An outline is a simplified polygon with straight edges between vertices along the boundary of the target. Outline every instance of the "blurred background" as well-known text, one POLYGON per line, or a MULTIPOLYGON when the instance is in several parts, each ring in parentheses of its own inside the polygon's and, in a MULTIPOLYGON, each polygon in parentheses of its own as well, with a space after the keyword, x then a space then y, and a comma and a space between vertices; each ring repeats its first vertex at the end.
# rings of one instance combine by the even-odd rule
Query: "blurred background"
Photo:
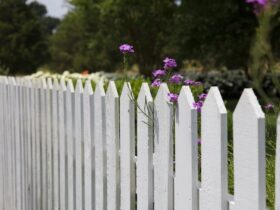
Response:
POLYGON ((22 75, 31 74, 39 70, 56 73, 69 72, 92 72, 119 73, 122 68, 122 56, 118 48, 121 43, 128 43, 134 46, 136 52, 130 59, 130 71, 132 76, 150 77, 153 70, 161 67, 163 58, 167 56, 175 58, 179 66, 177 70, 187 77, 202 81, 205 86, 218 85, 226 97, 236 97, 244 87, 253 86, 262 97, 268 100, 271 95, 276 99, 279 95, 278 83, 280 76, 280 66, 279 62, 280 48, 280 9, 277 3, 266 7, 263 12, 257 14, 255 5, 242 0, 114 0, 19 0, 0 0, 0 73, 8 75, 22 75))

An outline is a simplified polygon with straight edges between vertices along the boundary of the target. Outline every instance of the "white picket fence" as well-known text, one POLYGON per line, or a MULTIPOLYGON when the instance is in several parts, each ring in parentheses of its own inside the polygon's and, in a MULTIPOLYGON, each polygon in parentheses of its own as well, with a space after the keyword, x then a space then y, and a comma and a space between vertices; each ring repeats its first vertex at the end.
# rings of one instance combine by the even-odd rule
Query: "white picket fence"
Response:
MULTIPOLYGON (((233 119, 234 141, 234 196, 228 195, 227 152, 227 112, 217 87, 211 88, 202 110, 201 123, 202 142, 201 155, 201 184, 198 180, 197 112, 193 107, 194 100, 189 87, 182 87, 176 111, 167 98, 168 88, 166 84, 162 84, 154 101, 151 95, 148 84, 143 84, 136 104, 132 99, 130 85, 126 83, 119 97, 114 82, 110 82, 107 93, 100 82, 93 91, 89 80, 84 87, 79 79, 74 90, 72 81, 38 79, 31 80, 11 77, 0 77, 0 210, 155 210, 266 210, 265 169, 265 117, 256 97, 251 89, 245 89, 235 110, 233 119), (175 151, 172 150, 175 141, 175 151)), ((276 174, 276 200, 275 209, 280 209, 280 135, 278 135, 276 174)), ((280 119, 277 126, 280 133, 280 119)))

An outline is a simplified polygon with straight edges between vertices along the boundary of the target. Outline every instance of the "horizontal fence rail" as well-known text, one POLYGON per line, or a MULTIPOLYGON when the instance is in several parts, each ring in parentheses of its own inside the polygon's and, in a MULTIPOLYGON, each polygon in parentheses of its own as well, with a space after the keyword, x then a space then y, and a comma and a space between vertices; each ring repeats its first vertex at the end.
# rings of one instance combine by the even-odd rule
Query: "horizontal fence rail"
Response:
MULTIPOLYGON (((120 95, 114 82, 109 82, 107 91, 101 81, 93 90, 91 81, 83 82, 79 79, 74 86, 71 80, 31 79, 0 77, 0 210, 150 210, 266 210, 265 137, 265 116, 252 89, 245 89, 233 114, 234 195, 228 194, 228 160, 227 111, 217 86, 211 88, 203 106, 200 118, 193 106, 194 98, 190 88, 186 86, 182 87, 176 106, 169 102, 168 95, 169 91, 166 84, 161 85, 155 98, 152 97, 148 84, 143 83, 137 98, 134 97, 129 83, 125 83, 120 95), (201 151, 198 150, 198 141, 201 137, 201 151), (199 123, 202 131, 198 133, 199 123)), ((278 120, 275 177, 275 209, 280 210, 280 120, 278 120)))

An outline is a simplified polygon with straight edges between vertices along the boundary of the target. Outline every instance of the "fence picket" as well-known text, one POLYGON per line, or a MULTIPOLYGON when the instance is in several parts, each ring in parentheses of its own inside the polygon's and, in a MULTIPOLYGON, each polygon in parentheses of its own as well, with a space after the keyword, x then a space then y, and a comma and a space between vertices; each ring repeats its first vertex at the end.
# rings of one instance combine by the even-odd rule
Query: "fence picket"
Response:
POLYGON ((179 95, 175 118, 175 157, 176 163, 175 167, 174 190, 174 209, 176 210, 187 209, 198 210, 198 188, 197 184, 198 180, 198 150, 197 146, 198 142, 197 137, 197 112, 193 106, 194 101, 193 96, 189 87, 183 87, 179 95))
POLYGON ((137 162, 136 166, 137 174, 137 180, 136 178, 137 186, 136 188, 137 192, 137 210, 153 210, 153 148, 153 100, 147 83, 143 83, 141 87, 139 95, 137 101, 138 106, 137 109, 137 162))
POLYGON ((58 142, 59 150, 58 148, 59 154, 59 169, 60 169, 59 173, 60 193, 59 202, 60 210, 66 210, 66 178, 67 180, 66 171, 66 165, 65 154, 66 156, 65 147, 66 136, 65 133, 65 96, 66 86, 64 78, 61 78, 60 83, 60 85, 58 93, 58 120, 59 128, 58 132, 59 144, 58 142))
POLYGON ((135 165, 135 109, 135 105, 133 99, 134 98, 131 87, 129 83, 125 83, 123 87, 122 93, 120 99, 120 165, 121 171, 120 169, 121 191, 121 210, 131 210, 135 209, 135 165))
POLYGON ((36 186, 36 151, 35 147, 36 137, 36 121, 35 123, 36 118, 35 94, 36 91, 34 87, 34 80, 32 80, 32 86, 30 94, 30 100, 31 104, 30 104, 32 112, 31 113, 31 118, 33 119, 31 122, 31 131, 32 129, 31 138, 31 151, 32 169, 31 175, 32 179, 32 188, 31 192, 32 196, 32 210, 36 210, 36 195, 37 191, 36 186))
POLYGON ((106 95, 106 137, 107 159, 107 210, 116 210, 120 209, 120 185, 119 180, 120 176, 119 165, 119 98, 115 83, 111 81, 108 88, 106 95))
POLYGON ((155 186, 154 193, 154 210, 169 210, 173 209, 173 105, 169 102, 168 95, 169 91, 166 84, 162 84, 159 89, 159 90, 155 99, 154 114, 154 133, 155 137, 154 142, 155 149, 154 156, 154 188, 155 186))
MULTIPOLYGON (((26 130, 27 128, 26 134, 27 154, 27 188, 26 209, 31 210, 32 210, 32 164, 32 153, 31 140, 32 136, 31 134, 32 130, 31 123, 32 120, 31 116, 31 112, 33 112, 33 110, 31 110, 31 91, 32 85, 31 80, 27 79, 26 82, 26 130)), ((17 121, 14 128, 18 129, 19 125, 17 121)), ((18 88, 17 86, 16 90, 16 92, 18 88)), ((20 162, 16 162, 17 164, 20 162)), ((14 97, 17 98, 17 97, 18 96, 14 97)), ((15 108, 17 107, 16 105, 15 108)), ((18 132, 17 130, 16 133, 18 132)))
POLYGON ((217 87, 212 87, 209 92, 202 109, 202 114, 201 118, 202 124, 201 131, 202 135, 201 142, 202 140, 201 151, 201 178, 200 201, 200 210, 223 210, 227 209, 227 138, 227 112, 222 99, 219 91, 217 87))
POLYGON ((233 121, 234 157, 234 178, 235 188, 234 203, 231 203, 231 210, 244 209, 266 210, 265 167, 265 121, 264 114, 252 89, 245 89, 233 114, 233 121))
POLYGON ((92 152, 91 123, 92 123, 91 116, 91 103, 90 98, 92 94, 93 96, 93 92, 90 79, 85 84, 84 92, 83 97, 83 128, 84 150, 84 155, 83 159, 84 165, 84 196, 85 194, 84 200, 85 210, 92 210, 92 152))
POLYGON ((59 210, 59 196, 60 192, 59 175, 59 158, 58 149, 59 145, 58 141, 59 136, 58 135, 58 96, 59 84, 57 79, 54 79, 52 93, 52 127, 53 137, 52 135, 53 141, 53 191, 54 189, 53 196, 54 206, 54 210, 59 210))
POLYGON ((67 152, 67 173, 68 177, 67 178, 68 182, 67 187, 68 194, 67 195, 67 204, 66 206, 68 210, 74 210, 74 131, 73 133, 74 127, 74 120, 73 122, 74 114, 74 89, 73 84, 71 80, 67 81, 66 102, 66 127, 67 133, 66 131, 67 152))
POLYGON ((41 107, 40 112, 40 126, 41 152, 41 166, 40 166, 42 171, 41 182, 42 187, 41 191, 42 197, 42 205, 41 210, 46 210, 47 206, 47 158, 47 153, 46 149, 47 149, 46 143, 47 145, 46 138, 46 121, 45 121, 47 113, 46 112, 46 93, 47 83, 45 78, 42 78, 40 82, 40 107, 41 107))
POLYGON ((4 155, 4 115, 3 108, 4 104, 3 95, 3 78, 4 77, 0 76, 0 135, 0 159, 0 180, 0 193, 1 191, 0 198, 0 207, 1 209, 5 209, 4 203, 5 201, 5 194, 4 187, 5 185, 4 180, 5 176, 4 171, 4 164, 5 164, 4 160, 5 156, 4 155))
POLYGON ((82 169, 82 146, 83 142, 82 137, 82 106, 83 88, 82 81, 78 80, 76 85, 75 94, 75 115, 74 119, 75 123, 75 171, 76 184, 75 193, 76 206, 76 210, 79 209, 83 210, 83 190, 82 169))
POLYGON ((276 176, 275 185, 275 208, 276 210, 280 210, 280 116, 278 116, 277 125, 277 138, 276 157, 275 170, 276 168, 275 178, 276 176))
POLYGON ((107 201, 106 197, 107 193, 106 172, 106 162, 107 164, 106 157, 106 129, 105 106, 105 93, 103 83, 99 82, 96 87, 94 97, 94 112, 95 118, 93 119, 94 129, 94 133, 93 131, 94 136, 95 154, 95 210, 107 210, 106 200, 107 201))

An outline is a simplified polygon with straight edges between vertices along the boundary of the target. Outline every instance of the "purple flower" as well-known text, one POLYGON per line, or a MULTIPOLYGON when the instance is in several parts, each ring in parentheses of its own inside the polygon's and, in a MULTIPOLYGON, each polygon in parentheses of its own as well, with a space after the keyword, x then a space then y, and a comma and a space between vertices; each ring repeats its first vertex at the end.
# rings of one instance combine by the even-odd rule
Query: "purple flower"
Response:
POLYGON ((194 81, 194 86, 198 86, 202 85, 202 82, 198 81, 196 81, 195 83, 194 81))
POLYGON ((121 52, 121 53, 125 54, 134 53, 135 52, 132 45, 126 44, 122 44, 119 48, 119 49, 121 52))
POLYGON ((166 71, 165 70, 157 69, 159 70, 155 70, 153 73, 153 75, 156 79, 156 77, 161 77, 166 75, 166 71))
POLYGON ((199 100, 205 100, 207 96, 207 94, 203 93, 198 96, 199 100))
POLYGON ((178 100, 178 95, 173 93, 168 93, 168 95, 170 102, 172 102, 176 103, 178 100))
POLYGON ((199 102, 194 102, 193 105, 195 109, 199 112, 201 112, 202 107, 203 105, 203 101, 197 101, 199 102))
POLYGON ((151 86, 154 87, 159 87, 161 84, 162 83, 160 79, 156 79, 152 82, 151 86))
POLYGON ((200 137, 199 139, 198 137, 197 141, 198 145, 201 145, 201 141, 202 142, 200 137))
POLYGON ((174 74, 169 80, 169 82, 174 84, 178 84, 183 80, 183 76, 179 74, 174 74))
POLYGON ((247 3, 257 4, 261 6, 265 6, 266 5, 268 1, 266 0, 246 0, 246 4, 247 3))
POLYGON ((191 86, 195 84, 195 81, 191 80, 185 80, 184 83, 186 85, 191 86))
POLYGON ((267 110, 271 110, 274 109, 274 105, 272 104, 268 104, 263 107, 267 110))
POLYGON ((197 86, 202 85, 202 82, 190 80, 185 80, 184 83, 185 85, 192 86, 197 86))
POLYGON ((173 68, 177 67, 177 63, 176 63, 175 59, 170 58, 166 57, 163 62, 164 62, 164 68, 167 69, 173 68))

